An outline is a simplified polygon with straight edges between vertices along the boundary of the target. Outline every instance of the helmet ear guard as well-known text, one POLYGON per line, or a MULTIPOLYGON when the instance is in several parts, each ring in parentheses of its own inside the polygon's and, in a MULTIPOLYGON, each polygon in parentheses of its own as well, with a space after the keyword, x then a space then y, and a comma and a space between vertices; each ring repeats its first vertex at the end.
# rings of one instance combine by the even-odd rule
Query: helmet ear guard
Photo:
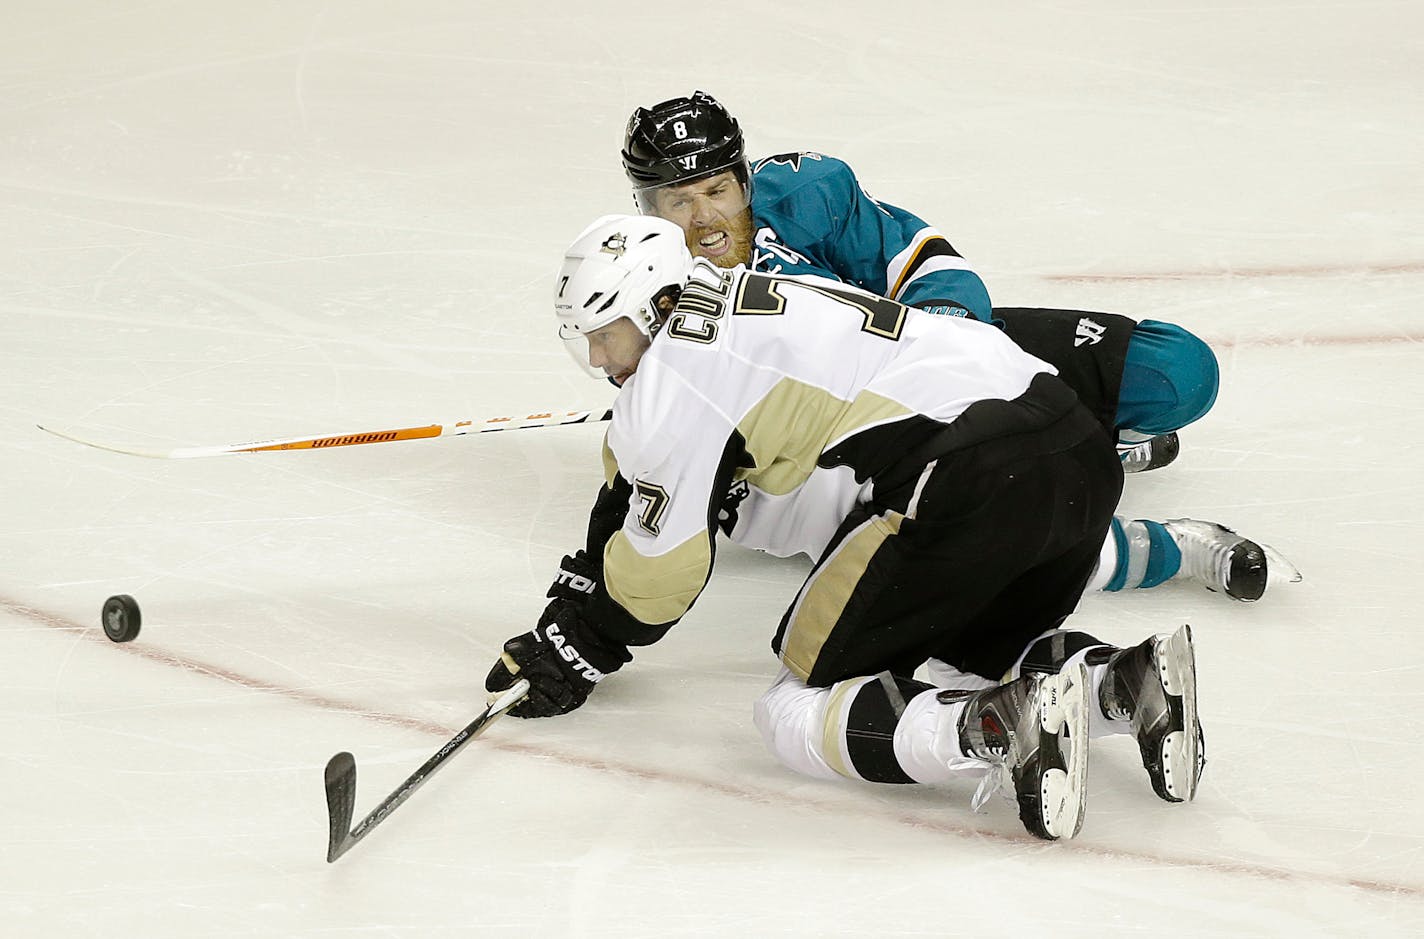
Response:
POLYGON ((633 186, 639 209, 646 214, 651 210, 647 194, 665 186, 688 183, 730 170, 734 172, 749 203, 751 190, 750 168, 745 155, 743 135, 738 122, 716 99, 702 91, 695 91, 691 96, 670 99, 648 108, 636 108, 628 122, 621 154, 625 172, 633 186))

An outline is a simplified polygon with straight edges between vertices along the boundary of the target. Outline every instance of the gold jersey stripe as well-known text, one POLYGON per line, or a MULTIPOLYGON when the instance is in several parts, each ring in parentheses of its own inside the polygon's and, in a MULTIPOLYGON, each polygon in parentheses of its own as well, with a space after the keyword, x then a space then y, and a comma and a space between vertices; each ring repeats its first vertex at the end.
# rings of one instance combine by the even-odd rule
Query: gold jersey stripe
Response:
POLYGON ((815 571, 803 589, 784 636, 782 662, 803 681, 808 680, 821 651, 860 582, 869 563, 885 541, 899 532, 905 516, 889 510, 883 515, 870 518, 860 526, 837 547, 830 558, 815 571))
POLYGON ((755 462, 755 468, 737 475, 770 495, 786 495, 802 485, 815 469, 820 456, 829 445, 867 427, 881 424, 912 414, 911 410, 898 402, 873 393, 863 392, 848 402, 823 389, 788 377, 779 381, 740 421, 737 429, 745 441, 746 450, 755 462))
POLYGON ((704 587, 711 568, 711 535, 704 531, 684 542, 665 554, 650 556, 639 554, 623 531, 619 531, 609 540, 604 552, 605 572, 617 572, 616 576, 605 577, 605 585, 611 598, 643 624, 657 625, 674 622, 685 614, 704 587))

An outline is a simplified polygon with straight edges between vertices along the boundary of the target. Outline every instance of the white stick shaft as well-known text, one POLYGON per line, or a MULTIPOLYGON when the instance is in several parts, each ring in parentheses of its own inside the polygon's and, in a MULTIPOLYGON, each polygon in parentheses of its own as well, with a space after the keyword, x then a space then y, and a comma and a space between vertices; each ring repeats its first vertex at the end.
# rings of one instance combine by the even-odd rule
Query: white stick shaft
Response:
POLYGON ((124 454, 154 459, 183 459, 267 451, 320 449, 521 429, 606 421, 612 418, 611 408, 594 410, 537 412, 521 416, 504 416, 475 420, 463 420, 448 424, 436 424, 313 436, 262 440, 244 443, 178 447, 166 450, 95 441, 42 425, 35 425, 45 432, 86 446, 124 454))

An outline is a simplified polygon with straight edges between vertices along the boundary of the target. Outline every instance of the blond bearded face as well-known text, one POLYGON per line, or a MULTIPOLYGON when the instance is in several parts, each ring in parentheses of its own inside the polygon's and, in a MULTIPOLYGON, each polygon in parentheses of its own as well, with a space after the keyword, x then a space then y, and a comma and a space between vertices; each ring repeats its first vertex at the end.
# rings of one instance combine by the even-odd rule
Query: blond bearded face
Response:
POLYGON ((750 265, 752 258, 751 214, 742 185, 733 171, 728 170, 710 177, 685 184, 666 186, 648 193, 653 214, 676 223, 684 230, 687 245, 693 256, 705 258, 722 268, 730 268, 741 264, 750 265))

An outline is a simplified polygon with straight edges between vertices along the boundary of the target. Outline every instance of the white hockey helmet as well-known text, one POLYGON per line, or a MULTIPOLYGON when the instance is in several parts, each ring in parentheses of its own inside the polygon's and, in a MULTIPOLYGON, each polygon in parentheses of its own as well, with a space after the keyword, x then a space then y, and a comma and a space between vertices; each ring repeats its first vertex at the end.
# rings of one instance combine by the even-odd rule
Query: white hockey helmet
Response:
POLYGON ((597 219, 567 248, 556 286, 554 306, 560 335, 571 355, 589 374, 602 378, 604 373, 590 365, 585 334, 626 316, 650 339, 661 325, 658 302, 676 295, 685 284, 694 263, 679 225, 654 216, 610 215, 597 219))

